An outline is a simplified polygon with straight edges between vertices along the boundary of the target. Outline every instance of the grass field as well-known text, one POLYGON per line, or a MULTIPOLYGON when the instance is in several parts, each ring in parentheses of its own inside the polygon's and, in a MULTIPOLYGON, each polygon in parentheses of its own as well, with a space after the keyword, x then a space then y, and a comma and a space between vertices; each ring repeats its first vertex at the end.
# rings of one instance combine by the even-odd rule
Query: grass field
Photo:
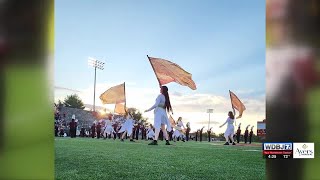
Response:
POLYGON ((114 140, 109 140, 85 138, 78 138, 74 139, 68 138, 55 138, 55 177, 62 180, 73 179, 99 179, 103 180, 112 179, 230 179, 265 179, 265 161, 262 157, 261 146, 252 147, 244 146, 224 146, 220 143, 196 142, 177 142, 170 146, 165 146, 165 141, 159 141, 157 146, 148 146, 146 141, 141 140, 134 142, 114 140))

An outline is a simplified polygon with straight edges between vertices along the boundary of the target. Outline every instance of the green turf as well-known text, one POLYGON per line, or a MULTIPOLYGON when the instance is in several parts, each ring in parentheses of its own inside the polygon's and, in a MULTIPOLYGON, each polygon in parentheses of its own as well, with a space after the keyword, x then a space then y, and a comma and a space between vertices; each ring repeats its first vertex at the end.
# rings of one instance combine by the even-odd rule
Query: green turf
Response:
POLYGON ((170 146, 165 146, 165 141, 159 141, 159 146, 148 146, 146 141, 128 142, 130 141, 121 142, 118 140, 82 138, 70 139, 72 138, 55 138, 55 173, 56 179, 120 179, 230 179, 265 179, 265 161, 262 157, 261 146, 256 147, 238 146, 224 146, 220 144, 204 142, 177 142, 170 146))

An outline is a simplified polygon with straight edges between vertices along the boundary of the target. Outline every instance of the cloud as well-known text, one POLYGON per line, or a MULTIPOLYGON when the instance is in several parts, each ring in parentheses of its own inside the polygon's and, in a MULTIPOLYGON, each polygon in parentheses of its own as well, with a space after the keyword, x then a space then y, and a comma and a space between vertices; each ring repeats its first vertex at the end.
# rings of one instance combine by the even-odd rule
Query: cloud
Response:
MULTIPOLYGON (((207 120, 203 120, 205 121, 197 121, 194 123, 203 125, 205 124, 208 125, 209 121, 207 120)), ((222 124, 220 122, 216 121, 210 121, 210 125, 217 125, 222 124)))
POLYGON ((178 97, 180 97, 182 96, 182 93, 178 92, 176 92, 176 91, 171 94, 178 97))
POLYGON ((57 90, 64 90, 73 92, 80 93, 81 91, 76 90, 63 87, 58 86, 54 86, 54 89, 57 90))

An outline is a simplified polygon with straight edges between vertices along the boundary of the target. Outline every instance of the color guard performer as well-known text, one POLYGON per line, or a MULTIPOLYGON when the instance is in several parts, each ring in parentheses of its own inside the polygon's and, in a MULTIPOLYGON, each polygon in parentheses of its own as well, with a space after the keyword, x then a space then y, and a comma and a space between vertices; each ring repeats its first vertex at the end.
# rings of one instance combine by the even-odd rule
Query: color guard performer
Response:
POLYGON ((118 133, 123 133, 121 137, 121 141, 124 141, 124 138, 128 136, 130 137, 130 141, 133 142, 134 142, 133 137, 134 120, 133 120, 131 115, 128 113, 126 113, 126 120, 122 127, 121 128, 118 133))
POLYGON ((184 143, 185 141, 184 135, 182 131, 182 127, 185 129, 184 125, 182 121, 182 117, 179 117, 176 123, 175 130, 173 134, 173 138, 175 142, 177 138, 181 138, 184 143))
POLYGON ((151 123, 147 131, 147 138, 145 139, 149 140, 149 139, 153 140, 155 135, 155 133, 154 133, 152 124, 151 123))
POLYGON ((234 124, 234 118, 235 120, 233 113, 230 111, 229 110, 228 116, 229 116, 224 124, 221 125, 220 128, 224 126, 225 124, 229 124, 227 126, 227 128, 224 134, 226 141, 227 142, 223 145, 229 145, 229 136, 232 142, 232 145, 235 145, 233 138, 234 132, 234 127, 233 122, 234 124))
POLYGON ((166 86, 162 86, 160 90, 160 93, 162 94, 158 95, 158 96, 155 103, 152 107, 144 111, 146 112, 150 111, 154 109, 154 118, 155 136, 154 141, 148 145, 157 145, 157 141, 159 136, 160 130, 161 127, 164 136, 166 140, 166 145, 170 145, 169 141, 168 140, 168 136, 167 131, 165 126, 167 126, 167 130, 171 130, 171 125, 168 118, 167 113, 168 112, 172 111, 172 109, 169 96, 168 89, 166 86))
POLYGON ((112 126, 113 125, 112 122, 112 116, 109 116, 109 120, 108 118, 105 122, 105 125, 103 135, 104 135, 104 139, 109 138, 109 139, 111 138, 111 134, 114 134, 114 130, 112 126))

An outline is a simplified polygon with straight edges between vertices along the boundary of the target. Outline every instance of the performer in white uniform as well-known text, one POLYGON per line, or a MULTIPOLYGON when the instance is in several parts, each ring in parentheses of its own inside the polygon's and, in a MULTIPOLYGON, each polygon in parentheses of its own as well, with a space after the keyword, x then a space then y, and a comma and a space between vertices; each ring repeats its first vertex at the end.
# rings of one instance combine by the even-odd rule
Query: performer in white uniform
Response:
POLYGON ((130 135, 130 141, 133 142, 134 142, 133 140, 132 133, 134 125, 134 120, 133 120, 131 115, 129 114, 127 114, 126 119, 120 130, 117 132, 120 133, 124 132, 121 138, 121 141, 125 141, 123 140, 125 137, 127 133, 129 137, 130 135))
POLYGON ((111 119, 113 118, 111 117, 108 118, 110 119, 105 120, 105 124, 104 131, 103 133, 105 138, 108 138, 109 136, 109 140, 111 138, 111 134, 114 134, 114 130, 112 126, 113 124, 111 119))
POLYGON ((167 114, 167 110, 169 112, 171 111, 172 113, 172 108, 170 102, 169 94, 168 93, 168 89, 166 86, 162 86, 160 90, 160 93, 162 94, 158 95, 158 96, 155 103, 152 107, 144 111, 146 112, 150 111, 154 109, 154 118, 155 136, 154 141, 148 145, 157 145, 158 135, 159 137, 160 127, 162 130, 164 138, 165 136, 166 141, 166 145, 170 145, 169 141, 168 140, 168 136, 167 131, 165 126, 167 125, 168 132, 169 131, 171 131, 171 125, 168 118, 167 114))
POLYGON ((147 140, 152 139, 153 141, 155 134, 153 130, 153 127, 150 123, 150 125, 147 131, 147 140))
MULTIPOLYGON (((76 136, 80 136, 80 133, 79 126, 77 126, 76 131, 76 136)), ((75 122, 78 123, 78 119, 76 119, 75 122)))
POLYGON ((185 142, 184 137, 185 139, 185 136, 183 132, 182 131, 182 126, 185 130, 185 127, 182 121, 182 117, 178 117, 180 118, 178 119, 176 124, 177 124, 175 128, 175 130, 173 136, 174 141, 176 141, 176 139, 180 137, 181 139, 182 137, 182 141, 185 142))
POLYGON ((224 134, 226 141, 227 142, 223 145, 229 145, 229 141, 228 143, 229 138, 231 139, 232 143, 232 145, 235 145, 234 138, 233 140, 234 131, 234 127, 233 122, 234 124, 234 118, 235 120, 233 113, 230 111, 229 110, 228 116, 229 116, 224 124, 221 125, 220 128, 224 126, 225 124, 229 124, 227 126, 227 128, 224 134))

